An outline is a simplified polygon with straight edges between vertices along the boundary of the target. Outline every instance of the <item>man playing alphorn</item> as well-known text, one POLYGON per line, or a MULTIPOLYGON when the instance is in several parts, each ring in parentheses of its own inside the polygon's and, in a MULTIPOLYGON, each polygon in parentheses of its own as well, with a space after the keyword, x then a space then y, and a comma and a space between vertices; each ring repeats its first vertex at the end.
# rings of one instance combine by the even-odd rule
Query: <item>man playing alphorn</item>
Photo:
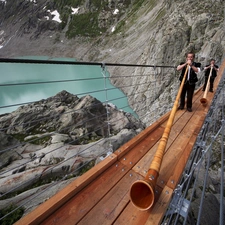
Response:
POLYGON ((210 86, 209 91, 212 92, 213 92, 213 84, 215 79, 217 75, 217 73, 219 69, 218 65, 215 64, 215 60, 213 59, 211 59, 210 62, 210 64, 205 66, 204 68, 205 74, 205 81, 202 91, 205 91, 206 86, 207 86, 208 79, 210 72, 212 66, 212 70, 210 80, 210 86))
POLYGON ((180 99, 180 107, 179 105, 178 109, 184 109, 185 103, 185 98, 187 94, 187 110, 190 112, 192 112, 192 101, 195 88, 195 84, 198 80, 197 75, 200 71, 201 64, 199 63, 194 62, 195 56, 196 55, 192 52, 188 52, 186 55, 186 62, 182 62, 177 68, 178 71, 182 71, 180 76, 179 79, 181 82, 183 78, 187 67, 188 67, 188 72, 182 91, 180 99))

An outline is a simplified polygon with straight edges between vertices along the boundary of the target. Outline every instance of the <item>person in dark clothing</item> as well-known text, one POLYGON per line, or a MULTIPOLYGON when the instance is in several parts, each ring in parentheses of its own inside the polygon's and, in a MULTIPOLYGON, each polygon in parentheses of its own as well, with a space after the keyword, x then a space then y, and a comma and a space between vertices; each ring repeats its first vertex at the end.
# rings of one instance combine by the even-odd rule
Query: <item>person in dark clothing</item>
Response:
POLYGON ((195 56, 196 55, 192 52, 188 52, 186 55, 186 62, 182 62, 177 68, 178 71, 181 71, 181 76, 180 74, 179 80, 182 81, 187 67, 188 65, 188 71, 186 77, 186 79, 181 93, 180 102, 180 107, 179 105, 178 109, 184 109, 185 103, 185 98, 187 94, 187 103, 186 101, 187 106, 187 110, 190 112, 192 112, 192 101, 195 88, 195 84, 198 80, 197 75, 200 71, 201 64, 196 62, 194 62, 195 56))
POLYGON ((208 78, 210 79, 209 83, 210 81, 210 86, 209 91, 212 92, 213 92, 213 84, 215 79, 217 75, 217 73, 219 70, 218 64, 217 66, 215 63, 216 61, 213 59, 211 59, 210 62, 210 64, 209 64, 204 67, 205 75, 205 81, 202 91, 205 91, 207 85, 208 79, 208 78), (212 67, 212 70, 210 78, 209 77, 210 73, 212 67))

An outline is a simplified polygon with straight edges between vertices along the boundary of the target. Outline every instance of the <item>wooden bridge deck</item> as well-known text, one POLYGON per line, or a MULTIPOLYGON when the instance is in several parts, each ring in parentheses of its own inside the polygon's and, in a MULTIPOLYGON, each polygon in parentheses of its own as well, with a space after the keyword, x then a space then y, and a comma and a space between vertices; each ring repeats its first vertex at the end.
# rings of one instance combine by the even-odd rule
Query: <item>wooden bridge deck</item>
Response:
MULTIPOLYGON (((204 106, 199 102, 204 93, 199 89, 195 94, 193 102, 193 112, 189 112, 185 110, 178 110, 176 114, 167 145, 156 187, 156 202, 150 210, 146 211, 141 211, 134 207, 129 198, 129 191, 132 183, 138 179, 143 179, 147 173, 160 139, 164 131, 169 115, 168 113, 162 117, 155 123, 146 129, 115 152, 69 185, 29 214, 25 216, 16 223, 18 225, 34 224, 51 225, 70 225, 74 224, 85 225, 100 224, 141 225, 159 224, 162 220, 172 195, 174 189, 178 183, 204 120, 207 113, 214 94, 209 92, 207 95, 208 104, 204 106)), ((216 79, 214 86, 216 90, 219 80, 216 79)), ((220 70, 219 78, 222 73, 220 70)))

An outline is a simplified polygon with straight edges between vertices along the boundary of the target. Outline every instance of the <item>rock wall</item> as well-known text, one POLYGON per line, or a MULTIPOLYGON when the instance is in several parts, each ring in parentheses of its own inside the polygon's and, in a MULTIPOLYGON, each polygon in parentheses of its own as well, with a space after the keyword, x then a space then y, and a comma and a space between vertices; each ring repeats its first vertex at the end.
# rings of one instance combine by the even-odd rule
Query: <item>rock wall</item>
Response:
MULTIPOLYGON (((224 7, 224 1, 220 0, 214 1, 210 0, 202 1, 197 4, 193 0, 183 1, 179 0, 173 1, 169 0, 117 1, 101 1, 97 2, 83 1, 72 1, 68 3, 62 1, 33 1, 19 0, 15 2, 11 0, 0 2, 0 21, 1 19, 0 32, 0 57, 9 57, 25 55, 46 55, 50 57, 71 57, 81 61, 91 61, 117 63, 163 65, 175 66, 184 60, 185 53, 190 50, 196 52, 196 61, 200 62, 203 66, 208 63, 210 58, 215 58, 219 65, 224 57, 225 36, 224 7), (90 27, 91 32, 81 33, 78 22, 84 20, 89 18, 83 27, 84 30, 92 21, 96 27, 90 27), (59 10, 61 22, 55 19, 54 10, 59 10), (78 11, 73 14, 74 7, 78 11), (68 39, 68 34, 73 36, 68 39)), ((140 101, 138 105, 133 108, 141 118, 147 111, 138 112, 147 105, 154 107, 159 105, 161 109, 160 116, 171 107, 166 96, 175 96, 177 92, 177 83, 173 81, 175 72, 161 71, 162 78, 157 84, 160 88, 155 89, 154 86, 143 86, 138 83, 150 83, 152 76, 137 78, 137 76, 153 73, 152 69, 108 68, 113 77, 112 83, 118 87, 132 85, 132 89, 128 87, 120 87, 127 96, 129 94, 128 100, 131 106, 135 105, 135 102, 140 101), (129 79, 121 77, 126 74, 132 75, 129 79), (148 99, 153 95, 158 97, 153 101, 148 99), (137 94, 140 89, 142 94, 137 94), (165 81, 164 77, 170 78, 165 81)))
POLYGON ((10 204, 17 204, 22 201, 26 202, 26 213, 45 200, 45 198, 53 195, 63 184, 68 177, 73 178, 79 176, 84 172, 110 154, 132 138, 146 127, 137 119, 128 113, 118 109, 111 104, 104 105, 96 99, 88 95, 80 98, 65 91, 63 91, 47 99, 43 99, 37 102, 20 107, 11 113, 0 115, 0 210, 6 207, 10 204), (34 188, 38 187, 35 191, 45 189, 46 186, 52 185, 52 181, 58 183, 49 191, 43 195, 37 196, 34 203, 30 204, 29 200, 34 192, 34 188))

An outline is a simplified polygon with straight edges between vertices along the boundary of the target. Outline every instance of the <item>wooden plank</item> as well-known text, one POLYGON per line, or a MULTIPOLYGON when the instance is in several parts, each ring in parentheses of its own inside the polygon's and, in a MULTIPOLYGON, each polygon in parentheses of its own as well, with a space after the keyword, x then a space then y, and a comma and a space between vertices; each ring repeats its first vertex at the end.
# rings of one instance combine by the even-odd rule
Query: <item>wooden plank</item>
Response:
POLYGON ((71 183, 47 201, 42 204, 30 213, 23 217, 18 221, 14 224, 16 225, 33 224, 38 224, 40 223, 54 212, 66 202, 86 186, 97 177, 111 165, 117 160, 117 156, 113 154, 111 154, 111 155, 91 169, 84 174, 80 177, 71 183))
POLYGON ((75 196, 65 203, 62 207, 57 210, 50 216, 44 221, 40 224, 46 224, 51 225, 56 223, 61 225, 76 224, 83 218, 84 218, 89 211, 109 192, 117 183, 121 178, 127 174, 128 170, 123 164, 117 162, 110 167, 96 179, 91 182, 88 186, 83 189, 75 196))
MULTIPOLYGON (((147 152, 143 158, 134 166, 133 170, 143 176, 145 176, 146 175, 151 163, 158 146, 160 139, 159 139, 157 143, 151 148, 151 151, 147 152)), ((187 113, 185 118, 184 116, 176 120, 176 121, 171 130, 167 145, 165 152, 167 151, 167 150, 182 131, 184 126, 188 123, 191 116, 190 112, 188 115, 187 113)), ((163 128, 162 135, 164 131, 164 129, 163 128)))
POLYGON ((174 190, 178 184, 179 181, 181 177, 188 160, 194 144, 196 140, 196 136, 194 133, 190 139, 187 145, 182 153, 179 158, 179 159, 176 164, 172 174, 170 178, 167 180, 167 184, 165 185, 174 190))
MULTIPOLYGON (((189 140, 182 153, 177 163, 176 162, 176 166, 173 171, 174 171, 170 178, 169 179, 166 185, 174 190, 178 183, 178 182, 180 179, 183 171, 189 158, 191 152, 196 141, 196 139, 200 131, 202 126, 205 119, 206 113, 208 110, 210 106, 209 104, 203 108, 202 107, 200 103, 199 106, 196 112, 193 116, 192 120, 190 122, 194 127, 192 131, 192 135, 189 140)), ((209 103, 211 103, 210 100, 209 98, 209 103)))
POLYGON ((148 151, 142 159, 140 159, 140 161, 132 168, 135 172, 140 174, 140 175, 144 177, 146 176, 149 169, 150 164, 152 161, 154 155, 156 151, 158 146, 158 141, 151 149, 151 151, 148 151))
MULTIPOLYGON (((162 166, 161 166, 159 179, 161 180, 160 183, 162 185, 167 183, 169 179, 172 175, 180 158, 184 152, 185 151, 191 152, 193 146, 199 132, 202 125, 202 116, 197 116, 201 114, 201 111, 196 111, 194 115, 193 113, 190 119, 189 123, 186 124, 185 128, 184 128, 179 136, 170 147, 165 154, 163 160, 162 166), (189 145, 191 140, 192 138, 194 142, 190 145, 189 145)), ((176 183, 179 181, 175 180, 172 182, 176 183)), ((179 169, 180 173, 182 173, 183 172, 179 169)))
POLYGON ((132 168, 147 152, 151 151, 150 149, 158 142, 161 137, 163 133, 164 129, 163 127, 159 126, 157 129, 152 132, 149 136, 145 137, 145 139, 140 142, 135 146, 133 147, 132 151, 127 152, 127 154, 118 160, 129 168, 132 168))
MULTIPOLYGON (((176 140, 173 145, 169 148, 168 152, 166 152, 165 157, 166 160, 164 160, 161 169, 160 174, 164 175, 160 177, 165 183, 168 179, 169 170, 170 171, 176 171, 176 173, 180 173, 181 174, 188 159, 189 158, 185 158, 186 161, 183 161, 183 165, 182 165, 178 163, 180 159, 181 158, 186 155, 189 156, 190 153, 196 140, 198 134, 202 126, 205 116, 206 115, 202 112, 200 108, 200 103, 199 106, 196 110, 192 115, 190 119, 189 123, 186 124, 183 131, 176 140), (178 166, 179 164, 181 167, 180 169, 178 166), (170 168, 170 170, 167 169, 170 168)), ((178 178, 171 180, 170 179, 171 185, 170 187, 176 187, 173 185, 178 183, 179 176, 175 176, 178 178)))
POLYGON ((134 206, 133 206, 131 202, 130 202, 121 214, 116 220, 113 224, 114 225, 141 225, 145 224, 145 223, 149 216, 150 212, 151 211, 141 211, 134 206))
POLYGON ((146 225, 156 225, 161 224, 161 222, 168 206, 173 193, 173 190, 170 188, 166 186, 165 186, 158 200, 154 205, 151 211, 150 215, 145 224, 146 225))
MULTIPOLYGON (((129 202, 130 200, 129 196, 129 192, 130 184, 141 177, 138 175, 131 171, 129 171, 103 198, 100 202, 98 202, 92 210, 78 223, 79 225, 96 224, 103 224, 105 225, 112 224, 116 219, 129 202)), ((109 184, 112 181, 110 180, 109 184)))

